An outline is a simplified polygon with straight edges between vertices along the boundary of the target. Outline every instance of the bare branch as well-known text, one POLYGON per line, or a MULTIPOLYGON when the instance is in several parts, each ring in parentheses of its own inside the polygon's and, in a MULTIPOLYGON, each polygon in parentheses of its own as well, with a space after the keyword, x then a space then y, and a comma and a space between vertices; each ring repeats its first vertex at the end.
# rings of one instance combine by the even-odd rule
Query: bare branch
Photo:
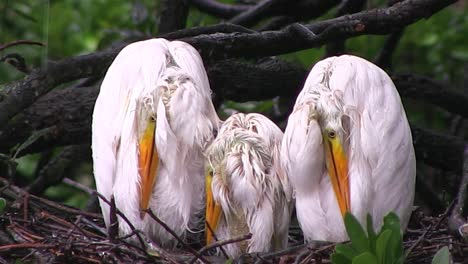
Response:
POLYGON ((40 42, 25 40, 18 40, 16 41, 11 42, 1 45, 0 46, 0 51, 8 48, 13 46, 24 45, 33 45, 44 46, 46 45, 40 42))
POLYGON ((455 89, 451 89, 447 84, 422 76, 411 74, 393 74, 391 77, 402 97, 412 98, 417 100, 424 98, 425 101, 445 109, 450 112, 458 114, 468 119, 468 96, 465 94, 455 89))
MULTIPOLYGON (((335 17, 339 17, 348 14, 352 14, 361 11, 364 7, 366 0, 344 0, 338 8, 338 9, 337 13, 335 17)), ((326 47, 326 57, 332 56, 341 55, 345 53, 345 40, 341 39, 337 40, 329 43, 326 47)))
POLYGON ((233 17, 238 14, 247 10, 252 6, 248 5, 232 5, 221 3, 215 0, 191 0, 192 4, 196 7, 202 11, 210 14, 216 16, 223 18, 229 18, 233 17))
POLYGON ((256 5, 246 11, 241 13, 233 18, 228 22, 248 27, 252 26, 263 18, 275 7, 287 1, 284 0, 262 0, 256 5))
MULTIPOLYGON (((364 34, 387 34, 423 18, 428 17, 456 0, 408 0, 386 8, 375 9, 312 24, 305 26, 317 36, 312 38, 304 39, 289 27, 279 31, 271 31, 256 33, 217 33, 210 35, 202 35, 181 39, 197 47, 206 61, 230 57, 256 57, 276 55, 322 45, 331 40, 340 38, 344 39, 364 34)), ((49 63, 47 69, 37 70, 23 80, 15 82, 6 86, 6 96, 0 103, 0 127, 4 126, 11 118, 57 85, 81 78, 102 74, 122 47, 118 47, 111 51, 99 52, 88 55, 74 57, 55 63, 49 63)))
POLYGON ((198 36, 182 39, 198 48, 205 59, 215 59, 231 57, 258 57, 276 55, 324 45, 330 40, 351 38, 352 37, 367 34, 375 34, 379 35, 391 33, 417 21, 423 18, 427 18, 436 12, 452 3, 456 2, 456 0, 409 0, 396 4, 390 7, 374 9, 350 15, 306 25, 306 27, 317 36, 312 39, 304 39, 289 27, 283 29, 278 31, 270 31, 248 34, 215 34, 207 36, 198 36))
POLYGON ((187 0, 161 0, 161 10, 159 24, 159 34, 162 34, 185 28, 187 18, 188 14, 188 5, 187 0))

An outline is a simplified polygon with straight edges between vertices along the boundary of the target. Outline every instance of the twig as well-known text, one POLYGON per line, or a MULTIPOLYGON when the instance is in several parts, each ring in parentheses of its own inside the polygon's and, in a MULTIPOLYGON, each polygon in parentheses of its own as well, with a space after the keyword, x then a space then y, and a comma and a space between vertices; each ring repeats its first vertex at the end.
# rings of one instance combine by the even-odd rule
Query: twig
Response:
MULTIPOLYGON (((209 221, 205 221, 206 227, 207 229, 209 229, 205 231, 209 231, 208 230, 210 231, 213 236, 213 237, 215 241, 219 241, 219 240, 215 232, 215 231, 208 222, 209 221)), ((229 257, 223 246, 218 247, 220 248, 221 252, 226 259, 230 258, 229 257)))
POLYGON ((466 145, 464 155, 464 167, 462 172, 462 176, 460 180, 459 188, 456 197, 456 201, 448 221, 449 223, 449 228, 451 232, 459 235, 463 237, 468 236, 468 230, 465 234, 461 229, 464 225, 468 225, 468 222, 463 217, 463 210, 467 199, 468 177, 468 147, 466 145))
MULTIPOLYGON (((252 234, 250 233, 248 234, 239 236, 224 240, 215 242, 211 244, 206 246, 199 250, 199 254, 202 254, 209 250, 216 248, 221 247, 225 245, 239 242, 250 239, 252 236, 252 234)), ((191 263, 193 263, 194 259, 192 259, 191 263)))
POLYGON ((0 46, 0 51, 1 51, 10 47, 20 45, 31 45, 46 46, 46 45, 40 42, 25 40, 17 40, 1 45, 0 46))
POLYGON ((179 243, 183 245, 183 247, 190 251, 195 257, 195 259, 199 259, 206 263, 210 263, 203 256, 191 247, 184 242, 177 234, 153 213, 151 209, 147 209, 143 211, 146 213, 154 220, 159 224, 168 232, 175 238, 176 238, 179 243))
POLYGON ((191 0, 192 4, 197 8, 203 11, 216 16, 223 18, 230 18, 242 12, 244 12, 250 8, 251 8, 251 5, 231 5, 222 3, 215 0, 191 0))
POLYGON ((13 249, 26 248, 54 248, 57 246, 55 245, 44 244, 38 243, 24 243, 20 244, 13 244, 0 246, 0 251, 4 251, 13 249))
POLYGON ((31 72, 29 68, 27 67, 26 60, 20 54, 16 53, 13 53, 5 55, 1 57, 0 58, 0 62, 4 62, 12 66, 19 71, 23 73, 28 74, 31 72))
MULTIPOLYGON (((116 208, 116 214, 120 216, 126 223, 131 229, 132 231, 136 230, 136 229, 133 224, 129 221, 127 217, 116 208)), ((146 245, 144 242, 144 241, 139 232, 137 232, 135 233, 138 239, 141 246, 140 250, 146 254, 148 254, 145 249, 146 249, 146 245)), ((111 202, 104 197, 103 195, 96 191, 97 192, 95 192, 98 197, 111 207, 112 207, 112 202, 111 202)))
POLYGON ((233 18, 228 22, 235 24, 241 25, 249 27, 253 25, 260 20, 266 15, 275 7, 280 4, 284 4, 282 3, 287 1, 284 0, 262 0, 254 6, 246 11, 241 13, 233 18))
POLYGON ((93 195, 95 192, 96 191, 87 186, 83 184, 66 177, 65 177, 62 182, 83 192, 89 195, 93 195))
POLYGON ((413 250, 417 247, 428 233, 430 231, 433 229, 437 228, 446 217, 451 210, 453 205, 454 205, 454 201, 453 200, 442 215, 441 215, 436 223, 437 224, 430 225, 425 231, 411 247, 406 250, 405 255, 407 258, 413 250))

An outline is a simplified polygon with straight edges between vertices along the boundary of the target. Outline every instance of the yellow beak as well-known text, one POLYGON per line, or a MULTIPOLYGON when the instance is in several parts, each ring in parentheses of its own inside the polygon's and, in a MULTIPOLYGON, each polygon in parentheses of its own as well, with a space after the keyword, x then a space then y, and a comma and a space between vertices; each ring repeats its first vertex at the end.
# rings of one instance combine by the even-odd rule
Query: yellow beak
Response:
POLYGON ((328 171, 330 178, 338 203, 342 215, 344 218, 345 213, 351 211, 350 202, 350 191, 349 186, 348 167, 348 163, 347 158, 340 141, 338 138, 325 138, 326 158, 328 171))
MULTIPOLYGON (((154 184, 156 180, 156 176, 158 165, 159 160, 158 155, 155 144, 155 120, 150 120, 144 132, 142 137, 139 142, 139 146, 138 167, 140 179, 140 210, 142 211, 148 209, 151 196, 153 189, 154 184)), ((140 218, 143 219, 145 212, 140 212, 140 218)))
POLYGON ((212 177, 209 173, 206 177, 206 228, 205 226, 206 234, 206 245, 210 244, 213 240, 213 235, 212 231, 215 232, 221 215, 221 206, 217 203, 214 200, 211 186, 212 182, 212 177))

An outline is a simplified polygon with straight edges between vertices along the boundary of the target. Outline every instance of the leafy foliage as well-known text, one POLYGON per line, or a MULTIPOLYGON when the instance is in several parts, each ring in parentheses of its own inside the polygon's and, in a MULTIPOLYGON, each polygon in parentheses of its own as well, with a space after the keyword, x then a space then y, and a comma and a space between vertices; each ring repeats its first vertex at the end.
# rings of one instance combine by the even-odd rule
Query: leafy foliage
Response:
MULTIPOLYGON (((356 218, 351 213, 346 213, 344 220, 347 233, 351 242, 350 244, 340 244, 335 247, 335 253, 332 254, 331 259, 333 264, 403 264, 405 259, 402 237, 400 231, 400 222, 399 217, 392 212, 385 216, 383 226, 378 234, 375 233, 371 216, 367 214, 367 234, 356 218)), ((448 247, 446 245, 437 252, 432 261, 432 264, 449 264, 451 259, 448 247)))
POLYGON ((444 246, 437 252, 432 261, 432 264, 447 264, 451 263, 450 260, 451 259, 449 250, 447 246, 444 246))
POLYGON ((375 233, 370 215, 367 215, 367 234, 356 218, 351 213, 346 213, 344 220, 347 233, 351 240, 351 244, 341 244, 336 246, 335 251, 331 258, 333 264, 372 264, 376 263, 381 264, 400 264, 404 262, 404 255, 402 239, 400 231, 400 220, 396 214, 390 213, 384 217, 384 223, 378 234, 375 233))

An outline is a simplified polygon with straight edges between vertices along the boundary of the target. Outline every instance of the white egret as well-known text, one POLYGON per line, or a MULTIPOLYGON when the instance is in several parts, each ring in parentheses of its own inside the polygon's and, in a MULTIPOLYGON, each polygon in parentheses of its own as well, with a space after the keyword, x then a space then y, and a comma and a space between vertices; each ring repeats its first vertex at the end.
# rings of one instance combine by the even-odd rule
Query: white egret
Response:
POLYGON ((293 112, 289 118, 282 145, 282 159, 295 194, 297 218, 307 240, 343 241, 347 239, 342 216, 347 212, 353 213, 362 224, 366 223, 366 214, 371 213, 375 229, 381 226, 383 216, 393 210, 401 219, 401 229, 405 229, 411 214, 415 188, 415 158, 410 128, 398 93, 392 81, 384 71, 368 61, 354 56, 345 55, 338 57, 331 57, 317 63, 310 72, 303 89, 298 96, 293 112))
MULTIPOLYGON (((207 76, 200 56, 196 50, 187 43, 162 39, 151 39, 130 44, 121 51, 110 66, 103 81, 94 109, 92 127, 92 145, 95 176, 97 191, 110 200, 113 195, 115 199, 116 207, 126 216, 135 227, 163 245, 172 244, 173 238, 157 223, 142 211, 149 208, 177 234, 182 235, 198 221, 195 216, 204 210, 204 157, 202 151, 213 139, 220 122, 211 101, 211 93, 207 76)), ((109 207, 105 202, 99 201, 106 225, 109 226, 109 207)), ((131 234, 131 228, 119 217, 120 234, 131 234)))
MULTIPOLYGON (((208 167, 208 172, 206 184, 207 202, 206 215, 207 224, 213 229, 217 238, 221 240, 249 233, 253 234, 250 240, 223 246, 232 258, 246 252, 262 252, 284 248, 287 244, 291 207, 291 189, 290 185, 279 160, 281 143, 283 134, 279 128, 265 116, 258 114, 245 114, 239 113, 228 118, 220 129, 217 137, 207 151, 208 167)), ((211 243, 213 239, 212 233, 207 228, 207 244, 211 243)))

